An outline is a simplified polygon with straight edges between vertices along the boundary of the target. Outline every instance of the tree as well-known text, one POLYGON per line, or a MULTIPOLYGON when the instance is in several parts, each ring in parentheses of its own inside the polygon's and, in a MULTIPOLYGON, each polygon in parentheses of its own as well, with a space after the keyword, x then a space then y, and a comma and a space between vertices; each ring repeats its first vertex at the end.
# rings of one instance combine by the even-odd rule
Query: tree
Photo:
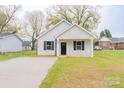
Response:
POLYGON ((62 5, 64 6, 53 6, 49 8, 51 9, 47 9, 47 22, 46 27, 48 28, 53 25, 54 25, 63 19, 64 19, 71 23, 75 23, 79 25, 80 25, 86 29, 91 31, 92 30, 97 28, 97 26, 99 23, 100 16, 98 12, 97 11, 97 7, 83 5, 83 6, 76 5, 74 6, 69 5, 71 6, 66 6, 62 5))
POLYGON ((13 25, 16 18, 15 16, 17 12, 21 9, 21 6, 12 5, 8 5, 4 6, 6 5, 1 5, 0 8, 0 33, 6 31, 8 31, 8 29, 11 25, 12 23, 13 25))
POLYGON ((103 37, 112 38, 112 35, 108 29, 103 29, 105 30, 101 31, 100 36, 101 39, 103 37))
POLYGON ((106 37, 111 38, 112 38, 112 35, 108 29, 103 30, 105 31, 106 35, 106 37))
POLYGON ((36 39, 40 34, 42 30, 43 20, 44 17, 41 11, 34 11, 30 12, 27 12, 25 18, 25 22, 24 27, 27 34, 31 39, 32 45, 32 50, 36 49, 35 48, 36 43, 36 39))
POLYGON ((101 31, 100 36, 100 38, 107 36, 106 35, 104 31, 101 31))

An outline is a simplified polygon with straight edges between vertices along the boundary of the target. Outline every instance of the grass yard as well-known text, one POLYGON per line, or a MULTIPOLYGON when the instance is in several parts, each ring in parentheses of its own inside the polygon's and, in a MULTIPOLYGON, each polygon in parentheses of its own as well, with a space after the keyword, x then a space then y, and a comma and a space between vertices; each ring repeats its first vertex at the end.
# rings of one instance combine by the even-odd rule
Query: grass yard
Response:
POLYGON ((30 57, 36 56, 36 52, 34 51, 20 51, 22 52, 9 53, 4 54, 0 54, 0 60, 5 60, 18 57, 25 57, 32 56, 30 57))
POLYGON ((69 57, 65 58, 59 58, 56 63, 49 72, 47 76, 40 86, 38 87, 52 88, 50 87, 59 88, 70 88, 81 87, 85 88, 89 87, 93 88, 100 87, 111 87, 120 88, 124 87, 124 51, 122 50, 118 51, 114 51, 110 50, 108 51, 94 51, 94 57, 92 58, 74 58, 69 57))

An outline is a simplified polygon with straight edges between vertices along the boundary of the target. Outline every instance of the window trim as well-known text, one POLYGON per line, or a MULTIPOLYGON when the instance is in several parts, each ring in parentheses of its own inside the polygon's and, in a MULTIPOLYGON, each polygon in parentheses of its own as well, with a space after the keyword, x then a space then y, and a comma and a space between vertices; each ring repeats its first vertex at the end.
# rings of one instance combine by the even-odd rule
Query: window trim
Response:
POLYGON ((54 41, 48 41, 44 41, 44 50, 54 50, 54 41), (52 43, 50 44, 48 44, 48 42, 52 43), (48 48, 49 46, 50 48, 51 49, 48 48))
POLYGON ((75 48, 77 50, 82 50, 82 41, 76 41, 75 48), (80 45, 77 43, 80 42, 80 45), (80 49, 77 48, 80 47, 80 49))
POLYGON ((84 51, 84 47, 85 47, 84 41, 75 41, 73 42, 74 44, 73 48, 74 46, 74 50, 78 51, 82 51, 80 50, 84 51), (82 43, 79 45, 76 43, 78 42, 82 43), (79 46, 80 46, 80 49, 76 48, 79 46))

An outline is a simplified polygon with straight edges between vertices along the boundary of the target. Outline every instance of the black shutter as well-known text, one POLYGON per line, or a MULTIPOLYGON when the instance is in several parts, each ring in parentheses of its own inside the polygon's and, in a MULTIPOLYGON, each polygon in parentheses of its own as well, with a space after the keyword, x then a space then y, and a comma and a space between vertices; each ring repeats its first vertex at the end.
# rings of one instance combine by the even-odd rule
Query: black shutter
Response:
POLYGON ((82 41, 82 50, 84 50, 84 41, 82 41))
POLYGON ((52 41, 52 50, 54 50, 54 41, 52 41))
POLYGON ((44 50, 46 50, 46 43, 48 42, 44 41, 44 50))
POLYGON ((76 50, 76 41, 74 41, 73 44, 74 50, 76 50))

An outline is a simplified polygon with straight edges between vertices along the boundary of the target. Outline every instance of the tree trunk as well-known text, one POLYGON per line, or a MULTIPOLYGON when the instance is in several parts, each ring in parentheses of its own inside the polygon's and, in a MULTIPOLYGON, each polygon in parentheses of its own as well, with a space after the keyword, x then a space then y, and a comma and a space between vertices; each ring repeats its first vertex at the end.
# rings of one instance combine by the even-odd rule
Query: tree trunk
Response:
POLYGON ((32 45, 31 50, 35 50, 35 37, 34 39, 35 32, 33 32, 32 39, 32 45))
POLYGON ((32 46, 31 50, 35 50, 35 40, 32 40, 32 46))
POLYGON ((3 30, 3 25, 0 30, 1 33, 3 30))

